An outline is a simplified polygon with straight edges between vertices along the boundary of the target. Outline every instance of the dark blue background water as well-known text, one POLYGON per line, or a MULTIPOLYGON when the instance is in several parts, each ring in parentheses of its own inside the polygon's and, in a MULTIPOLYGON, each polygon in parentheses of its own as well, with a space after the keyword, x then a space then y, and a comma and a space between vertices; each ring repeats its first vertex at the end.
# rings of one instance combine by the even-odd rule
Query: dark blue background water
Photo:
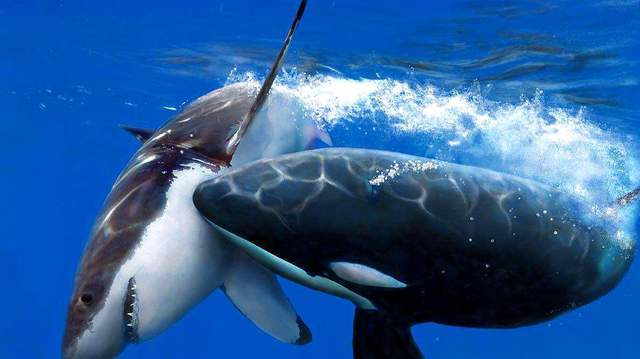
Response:
MULTIPOLYGON (((331 118, 325 125, 337 144, 391 149, 482 165, 542 180, 556 186, 593 193, 595 198, 611 198, 636 181, 640 104, 638 77, 640 5, 635 0, 574 2, 459 1, 443 4, 420 1, 311 1, 285 66, 290 73, 279 86, 292 90, 314 119, 331 118), (354 94, 365 91, 355 102, 342 106, 330 97, 354 94), (497 125, 486 126, 484 118, 497 119, 497 125), (323 96, 303 92, 315 87, 323 96)), ((71 294, 74 273, 92 224, 113 181, 139 144, 116 127, 120 123, 156 128, 175 113, 169 110, 251 72, 260 79, 276 52, 297 4, 293 1, 112 1, 108 2, 3 0, 0 4, 0 107, 2 111, 2 212, 4 235, 0 243, 1 305, 0 357, 58 357, 68 298, 71 294)), ((514 330, 473 330, 426 324, 413 328, 417 342, 429 358, 560 358, 634 358, 640 351, 637 326, 640 321, 640 268, 635 264, 621 285, 605 298, 546 324, 514 330)), ((352 304, 287 282, 283 286, 314 333, 314 342, 302 348, 281 344, 254 328, 218 291, 159 338, 127 349, 123 357, 268 357, 341 358, 350 356, 352 304)))

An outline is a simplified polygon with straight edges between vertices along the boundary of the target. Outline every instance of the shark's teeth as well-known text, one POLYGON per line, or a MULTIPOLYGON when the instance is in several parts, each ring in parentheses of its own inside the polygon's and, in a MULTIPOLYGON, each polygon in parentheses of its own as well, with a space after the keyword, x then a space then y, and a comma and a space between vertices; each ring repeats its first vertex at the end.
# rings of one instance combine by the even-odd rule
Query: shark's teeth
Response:
POLYGON ((135 292, 137 287, 133 276, 129 281, 128 284, 123 307, 123 317, 125 325, 124 331, 126 337, 129 342, 137 343, 139 339, 137 332, 139 322, 138 315, 138 306, 136 292, 135 292))

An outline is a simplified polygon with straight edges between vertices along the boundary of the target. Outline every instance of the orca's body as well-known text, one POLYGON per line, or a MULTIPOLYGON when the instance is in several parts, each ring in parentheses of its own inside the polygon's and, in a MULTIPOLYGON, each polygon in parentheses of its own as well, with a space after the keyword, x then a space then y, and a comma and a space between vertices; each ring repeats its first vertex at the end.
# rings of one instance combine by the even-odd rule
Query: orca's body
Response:
POLYGON ((539 323, 597 299, 615 287, 629 267, 635 252, 632 240, 614 237, 604 226, 593 225, 581 215, 580 206, 575 200, 536 182, 475 167, 464 166, 389 152, 337 148, 304 152, 258 161, 210 180, 199 186, 194 196, 195 205, 209 221, 254 258, 273 270, 302 284, 350 299, 358 306, 354 328, 354 351, 357 358, 400 357, 420 357, 408 328, 415 323, 428 322, 479 328, 507 328, 539 323))

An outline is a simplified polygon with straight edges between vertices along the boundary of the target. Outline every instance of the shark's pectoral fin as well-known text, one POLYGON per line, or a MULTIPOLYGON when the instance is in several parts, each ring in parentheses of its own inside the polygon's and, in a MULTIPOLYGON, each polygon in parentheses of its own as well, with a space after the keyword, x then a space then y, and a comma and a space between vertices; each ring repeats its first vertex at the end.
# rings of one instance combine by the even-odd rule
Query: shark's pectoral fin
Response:
POLYGON ((325 129, 318 127, 314 125, 309 125, 305 127, 304 131, 309 133, 305 136, 310 139, 306 145, 306 149, 309 150, 317 148, 328 147, 333 146, 333 142, 331 137, 325 129))
POLYGON ((141 142, 143 143, 147 141, 155 132, 154 130, 149 129, 137 128, 124 125, 120 125, 119 127, 128 132, 141 142))
POLYGON ((224 290, 227 296, 242 313, 261 329, 275 338, 283 342, 302 345, 311 341, 311 334, 307 326, 297 314, 273 274, 265 268, 254 261, 241 251, 238 250, 230 271, 224 282, 224 290))
POLYGON ((357 308, 355 313, 353 333, 353 349, 354 359, 379 359, 388 358, 419 359, 423 357, 412 336, 409 325, 397 322, 380 311, 376 310, 365 310, 357 308))

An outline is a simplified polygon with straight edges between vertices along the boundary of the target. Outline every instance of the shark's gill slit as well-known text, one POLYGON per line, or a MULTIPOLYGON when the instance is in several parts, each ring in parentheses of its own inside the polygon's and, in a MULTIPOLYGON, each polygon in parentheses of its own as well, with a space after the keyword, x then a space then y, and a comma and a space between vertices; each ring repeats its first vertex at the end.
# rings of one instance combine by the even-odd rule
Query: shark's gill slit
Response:
POLYGON ((125 334, 128 341, 136 344, 139 340, 137 332, 138 326, 138 314, 139 310, 136 292, 136 284, 135 277, 131 277, 128 282, 127 290, 125 297, 123 308, 123 320, 125 327, 125 334))

